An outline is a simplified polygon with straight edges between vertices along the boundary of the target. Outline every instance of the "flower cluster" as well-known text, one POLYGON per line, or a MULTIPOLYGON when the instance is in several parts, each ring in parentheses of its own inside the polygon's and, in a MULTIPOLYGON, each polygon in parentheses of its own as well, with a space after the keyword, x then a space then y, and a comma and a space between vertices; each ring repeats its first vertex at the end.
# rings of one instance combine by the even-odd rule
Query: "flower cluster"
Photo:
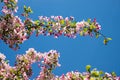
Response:
POLYGON ((84 20, 80 22, 76 22, 72 16, 69 18, 68 17, 64 18, 61 16, 53 16, 49 17, 43 16, 39 16, 39 20, 34 21, 34 23, 36 30, 37 34, 36 35, 40 34, 47 35, 54 35, 55 38, 57 38, 62 35, 73 38, 75 38, 77 34, 80 34, 82 36, 90 35, 91 36, 94 34, 99 34, 98 31, 101 30, 101 27, 95 19, 92 21, 91 20, 91 19, 86 20, 88 21, 84 21, 84 20))
POLYGON ((78 22, 80 21, 75 21, 74 17, 68 17, 64 18, 61 16, 53 16, 49 17, 43 16, 39 16, 39 19, 34 21, 33 20, 29 18, 29 13, 32 13, 32 11, 30 7, 28 7, 24 6, 24 11, 21 15, 25 17, 25 20, 21 20, 18 16, 15 16, 15 11, 16 13, 18 8, 17 3, 19 1, 15 0, 1 0, 0 2, 3 2, 4 4, 4 6, 2 8, 3 15, 0 15, 0 39, 2 40, 9 45, 9 47, 15 50, 17 50, 19 48, 19 44, 23 43, 25 40, 29 38, 34 31, 36 32, 36 36, 41 35, 39 34, 50 36, 48 35, 52 35, 56 38, 57 38, 62 35, 72 38, 75 38, 79 33, 82 36, 88 36, 86 35, 94 36, 95 34, 96 38, 100 36, 101 34, 104 38, 104 44, 107 44, 108 41, 112 39, 110 37, 109 39, 99 32, 100 29, 101 31, 101 27, 100 25, 96 20, 95 18, 94 20, 88 19, 87 21, 83 21, 85 20, 78 22))
POLYGON ((44 56, 44 61, 42 63, 46 65, 49 64, 50 65, 54 64, 55 65, 51 67, 59 66, 61 65, 57 63, 58 61, 58 57, 60 57, 57 51, 55 50, 50 50, 49 52, 45 53, 44 52, 43 58, 44 56))
POLYGON ((60 66, 58 58, 59 58, 59 53, 55 50, 51 50, 48 52, 43 53, 35 51, 34 48, 30 48, 27 52, 26 50, 26 54, 21 55, 17 55, 16 60, 15 66, 10 66, 8 62, 5 58, 6 58, 4 54, 0 53, 0 80, 29 80, 29 79, 32 75, 32 69, 31 65, 36 62, 38 62, 38 67, 41 67, 41 70, 39 74, 35 79, 36 80, 120 80, 120 77, 116 77, 118 76, 114 73, 116 72, 109 73, 105 72, 105 74, 103 71, 99 71, 95 68, 96 69, 91 70, 91 66, 89 65, 86 66, 86 72, 82 72, 82 73, 78 71, 75 71, 69 72, 60 76, 57 76, 52 73, 53 70, 58 66, 58 67, 60 66))
POLYGON ((34 31, 36 32, 36 36, 41 35, 48 35, 46 36, 54 35, 55 38, 57 38, 62 35, 72 38, 75 38, 79 33, 82 36, 86 36, 88 35, 93 36, 95 34, 97 38, 100 34, 99 32, 98 32, 101 28, 99 24, 95 21, 91 21, 89 18, 87 21, 76 22, 73 17, 67 18, 69 17, 64 18, 61 16, 56 16, 46 17, 40 16, 39 19, 34 21, 28 18, 23 22, 22 21, 18 16, 15 16, 11 14, 9 14, 3 17, 2 15, 0 22, 0 39, 1 39, 8 44, 9 44, 10 48, 16 49, 15 50, 19 48, 19 44, 23 43, 26 39, 27 40, 34 31))
POLYGON ((9 44, 9 47, 14 49, 18 49, 19 48, 18 45, 24 42, 27 38, 27 34, 25 29, 24 24, 21 19, 17 16, 11 15, 9 14, 3 17, 1 17, 0 24, 0 39, 1 39, 7 44, 9 44))
POLYGON ((47 53, 45 52, 43 56, 44 57, 44 61, 43 59, 42 64, 43 64, 45 65, 41 67, 41 71, 37 77, 36 80, 50 80, 55 77, 54 76, 52 73, 52 69, 53 70, 58 66, 59 68, 60 64, 58 62, 59 53, 55 50, 51 50, 47 53))
MULTIPOLYGON (((74 17, 68 17, 64 18, 61 16, 53 16, 49 17, 43 16, 39 16, 39 19, 34 21, 33 20, 29 18, 29 13, 32 13, 32 11, 30 7, 28 7, 24 6, 24 11, 21 15, 25 17, 25 20, 21 20, 18 16, 15 16, 16 11, 17 13, 18 8, 17 4, 18 0, 0 0, 0 2, 3 2, 4 4, 1 11, 2 13, 2 15, 0 15, 0 40, 3 40, 7 45, 8 43, 9 47, 15 50, 16 50, 19 48, 19 44, 23 43, 26 40, 30 37, 33 32, 36 32, 36 36, 41 35, 49 36, 52 35, 56 38, 63 35, 71 38, 75 38, 79 33, 82 36, 88 36, 86 35, 92 36, 96 35, 96 38, 100 36, 100 35, 104 37, 104 44, 107 44, 108 41, 112 39, 110 38, 108 38, 99 32, 100 29, 101 31, 101 27, 100 25, 96 20, 95 18, 93 21, 90 19, 86 20, 88 21, 83 21, 85 20, 79 22, 75 21, 74 17)), ((32 69, 31 65, 36 62, 41 63, 37 66, 42 68, 39 74, 35 79, 36 80, 108 80, 106 79, 113 80, 120 80, 120 78, 116 76, 116 75, 114 72, 110 74, 111 73, 107 73, 103 74, 104 73, 95 69, 91 70, 90 71, 91 66, 90 65, 86 66, 86 68, 87 72, 81 73, 77 71, 73 72, 69 72, 65 75, 59 76, 54 75, 52 72, 56 67, 60 66, 58 58, 59 58, 59 53, 55 50, 50 50, 49 52, 41 53, 36 51, 32 48, 30 48, 27 52, 26 50, 26 54, 21 55, 17 55, 15 65, 14 67, 10 66, 7 60, 6 61, 6 57, 4 54, 0 53, 0 80, 28 80, 32 75, 32 69)))
POLYGON ((18 8, 17 4, 18 2, 18 0, 1 0, 0 2, 4 2, 4 7, 3 5, 2 10, 3 14, 7 15, 8 14, 14 14, 12 13, 17 12, 18 8))
MULTIPOLYGON (((41 67, 42 71, 40 72, 42 72, 41 75, 43 74, 42 73, 45 74, 43 77, 46 78, 44 77, 49 76, 48 73, 51 75, 53 74, 49 71, 51 70, 51 72, 54 68, 55 70, 55 67, 59 66, 58 59, 59 56, 57 51, 56 50, 52 50, 48 52, 42 53, 36 51, 32 48, 30 48, 27 52, 26 50, 26 54, 21 55, 17 55, 16 60, 15 66, 13 67, 8 64, 8 62, 6 62, 5 58, 6 58, 1 52, 0 55, 0 80, 2 79, 3 80, 8 80, 6 79, 15 80, 19 80, 17 79, 24 80, 28 80, 32 74, 32 70, 31 65, 36 62, 41 62, 41 65, 38 66, 41 67), (51 61, 51 63, 47 61, 47 60, 51 61)), ((46 79, 41 79, 44 80, 46 79)), ((38 77, 39 79, 39 76, 38 77)))
MULTIPOLYGON (((57 76, 53 79, 50 80, 120 80, 120 77, 113 76, 112 74, 106 72, 105 74, 104 72, 104 76, 99 76, 94 76, 97 74, 89 73, 85 72, 81 73, 77 71, 73 72, 74 71, 70 72, 68 72, 65 76, 63 73, 63 75, 59 77, 57 76)), ((98 75, 99 75, 99 72, 101 71, 95 71, 98 72, 98 75)), ((92 70, 92 72, 93 72, 93 71, 92 70)))
POLYGON ((0 60, 5 60, 6 56, 4 54, 0 53, 0 60))

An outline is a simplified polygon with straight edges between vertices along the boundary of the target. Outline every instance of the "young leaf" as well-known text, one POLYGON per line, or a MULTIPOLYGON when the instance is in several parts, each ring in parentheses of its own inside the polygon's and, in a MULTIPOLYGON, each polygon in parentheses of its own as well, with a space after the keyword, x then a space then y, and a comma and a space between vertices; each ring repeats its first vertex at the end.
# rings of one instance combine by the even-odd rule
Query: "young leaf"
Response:
POLYGON ((110 73, 113 75, 111 76, 116 76, 116 73, 114 72, 110 73))
POLYGON ((93 25, 90 25, 90 29, 92 30, 93 29, 93 25))
POLYGON ((103 71, 99 71, 99 74, 102 75, 103 73, 103 71))
POLYGON ((95 33, 96 38, 98 38, 100 36, 99 33, 95 33))
POLYGON ((98 77, 99 75, 100 74, 96 71, 92 71, 91 75, 94 77, 98 77))
POLYGON ((64 20, 60 20, 60 22, 63 26, 65 22, 64 20))
POLYGON ((6 62, 8 65, 9 60, 5 60, 5 64, 6 62))
POLYGON ((24 10, 25 12, 27 8, 24 4, 24 10))
POLYGON ((90 74, 90 71, 91 65, 87 65, 86 68, 86 72, 87 70, 90 74))
POLYGON ((83 36, 83 31, 80 31, 80 36, 83 36))
POLYGON ((87 32, 88 30, 88 28, 84 28, 83 31, 83 32, 87 32))
POLYGON ((90 23, 91 23, 91 19, 88 19, 87 22, 90 23))
POLYGON ((36 25, 39 25, 40 21, 38 20, 34 21, 35 26, 36 25))
POLYGON ((108 42, 109 41, 105 38, 103 42, 106 46, 108 42))
POLYGON ((111 38, 107 38, 108 41, 113 39, 111 38))
POLYGON ((103 42, 106 46, 107 44, 111 39, 112 41, 112 38, 105 38, 103 42))
POLYGON ((29 6, 28 8, 28 12, 32 13, 33 12, 31 8, 29 6))

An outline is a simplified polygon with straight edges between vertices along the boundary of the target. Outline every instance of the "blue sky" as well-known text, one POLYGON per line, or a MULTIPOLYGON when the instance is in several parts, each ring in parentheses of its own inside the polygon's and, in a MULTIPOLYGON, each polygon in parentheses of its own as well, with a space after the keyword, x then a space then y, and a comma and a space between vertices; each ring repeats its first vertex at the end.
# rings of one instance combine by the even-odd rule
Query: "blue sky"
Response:
MULTIPOLYGON (((120 30, 120 24, 119 26, 120 20, 120 0, 19 0, 19 12, 23 11, 22 10, 22 7, 24 4, 31 7, 33 10, 34 14, 31 15, 31 18, 36 19, 38 19, 38 16, 49 16, 53 15, 58 16, 56 15, 61 15, 65 17, 74 16, 77 21, 86 20, 89 18, 94 19, 92 18, 96 18, 99 23, 101 24, 102 28, 101 32, 107 36, 112 38, 113 39, 106 47, 103 43, 103 38, 101 37, 97 39, 89 37, 81 37, 78 35, 76 39, 73 39, 62 36, 57 39, 56 40, 53 36, 49 37, 43 36, 35 37, 35 35, 32 35, 29 40, 25 41, 20 47, 21 47, 18 51, 14 51, 7 46, 3 41, 0 41, 0 52, 4 53, 10 61, 11 65, 14 65, 15 60, 15 56, 18 54, 23 54, 29 48, 34 48, 38 51, 42 52, 46 52, 52 49, 58 50, 60 52, 60 56, 61 56, 59 60, 61 64, 61 67, 55 69, 54 72, 57 75, 61 75, 62 73, 66 73, 69 71, 73 71, 78 70, 81 72, 85 71, 85 67, 88 63, 89 64, 94 68, 95 66, 98 70, 102 70, 105 72, 110 72, 114 71, 120 76, 120 50, 120 30)), ((31 79, 37 75, 38 74, 38 70, 37 65, 34 65, 33 68, 34 74, 31 79)))

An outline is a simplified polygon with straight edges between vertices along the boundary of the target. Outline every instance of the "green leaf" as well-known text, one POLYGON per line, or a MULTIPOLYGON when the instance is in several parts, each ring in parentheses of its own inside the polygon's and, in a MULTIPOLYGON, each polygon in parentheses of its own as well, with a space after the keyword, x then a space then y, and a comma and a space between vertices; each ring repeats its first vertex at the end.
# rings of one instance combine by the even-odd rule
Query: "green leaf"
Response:
POLYGON ((113 39, 111 38, 107 38, 108 41, 113 39))
POLYGON ((33 12, 31 8, 29 6, 27 10, 28 10, 28 12, 32 13, 33 12))
POLYGON ((91 19, 88 19, 87 22, 90 23, 91 23, 91 19))
POLYGON ((9 1, 14 3, 16 1, 13 0, 11 0, 9 1))
POLYGON ((87 65, 86 67, 86 71, 90 72, 91 65, 87 65))
POLYGON ((103 73, 103 71, 99 71, 99 74, 102 75, 103 73))
POLYGON ((92 30, 93 29, 93 25, 90 25, 90 29, 92 30))
POLYGON ((64 25, 65 21, 64 20, 60 20, 60 24, 64 25))
POLYGON ((24 4, 24 11, 26 14, 31 13, 33 13, 32 9, 30 7, 26 7, 24 4))
POLYGON ((70 28, 75 28, 76 26, 76 22, 74 21, 75 22, 71 22, 70 26, 72 27, 70 28))
POLYGON ((96 27, 93 22, 90 26, 91 31, 92 30, 96 28, 96 27))
POLYGON ((110 73, 113 75, 111 76, 116 76, 116 73, 114 72, 110 73))
POLYGON ((51 30, 50 28, 49 32, 53 32, 52 28, 51 30))
POLYGON ((103 42, 106 46, 108 42, 108 40, 106 38, 103 40, 103 42))
POLYGON ((7 7, 10 8, 13 6, 11 4, 7 4, 7 7))
POLYGON ((83 31, 80 31, 80 36, 83 36, 83 31))
POLYGON ((99 33, 95 33, 96 38, 98 38, 100 36, 99 33))
POLYGON ((112 38, 105 38, 103 42, 106 46, 107 44, 111 39, 112 41, 112 38))
POLYGON ((37 21, 34 21, 35 25, 39 25, 40 21, 39 20, 35 20, 37 21))
POLYGON ((83 31, 84 33, 88 31, 88 28, 84 28, 83 31))
POLYGON ((99 73, 95 71, 92 71, 91 75, 94 77, 98 77, 99 75, 99 73))
POLYGON ((24 4, 24 10, 25 12, 27 8, 24 4))
POLYGON ((16 23, 16 27, 19 27, 21 25, 18 23, 16 23))
POLYGON ((5 60, 5 64, 6 62, 8 65, 9 60, 5 60))

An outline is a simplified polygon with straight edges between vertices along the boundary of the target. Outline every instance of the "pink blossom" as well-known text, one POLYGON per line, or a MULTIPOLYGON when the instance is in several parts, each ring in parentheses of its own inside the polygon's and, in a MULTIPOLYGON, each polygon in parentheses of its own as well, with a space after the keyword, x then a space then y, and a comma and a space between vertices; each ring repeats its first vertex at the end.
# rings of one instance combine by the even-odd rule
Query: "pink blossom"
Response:
POLYGON ((26 73, 24 72, 23 74, 24 80, 28 80, 28 77, 26 73))
POLYGON ((51 17, 53 20, 55 16, 51 16, 51 17))
POLYGON ((18 5, 14 10, 14 12, 18 13, 17 12, 18 8, 18 5))
POLYGON ((0 53, 0 59, 5 60, 6 56, 4 54, 0 53))
POLYGON ((8 3, 8 0, 4 0, 5 3, 8 3))
POLYGON ((63 74, 60 78, 60 80, 67 80, 66 76, 63 74))
POLYGON ((78 31, 85 26, 84 21, 80 21, 82 22, 77 22, 76 25, 76 31, 78 31))
POLYGON ((16 4, 18 1, 19 0, 15 0, 16 4))
POLYGON ((54 19, 55 21, 59 21, 59 17, 57 16, 55 16, 54 19))
POLYGON ((39 20, 43 20, 43 16, 39 16, 39 20))
POLYGON ((97 22, 96 27, 96 29, 99 30, 101 30, 101 24, 100 26, 97 22))
POLYGON ((10 12, 11 11, 7 9, 7 6, 3 6, 2 12, 5 14, 9 14, 10 12))
POLYGON ((69 21, 69 18, 67 17, 66 16, 65 21, 69 21))
POLYGON ((61 16, 58 17, 62 20, 64 18, 61 16))
POLYGON ((70 16, 70 20, 74 20, 74 17, 72 16, 70 16))
MULTIPOLYGON (((19 71, 23 77, 19 78, 22 80, 28 80, 31 76, 32 72, 27 72, 31 69, 31 65, 38 60, 36 60, 36 57, 38 57, 41 59, 38 61, 42 63, 38 65, 40 66, 38 67, 41 67, 41 70, 38 76, 35 80, 69 80, 73 79, 78 80, 82 80, 81 76, 82 78, 83 76, 83 80, 88 80, 97 79, 100 77, 94 77, 90 76, 92 73, 92 70, 91 73, 86 72, 82 73, 81 73, 77 71, 73 72, 74 71, 70 72, 68 72, 65 76, 64 74, 61 76, 56 76, 52 74, 49 70, 49 69, 53 70, 54 68, 50 66, 55 66, 55 67, 59 66, 56 64, 60 64, 58 62, 59 53, 55 50, 51 50, 48 52, 43 53, 45 54, 35 51, 35 49, 34 48, 30 48, 27 52, 26 50, 26 54, 20 55, 18 55, 16 59, 17 59, 16 65, 13 67, 8 64, 5 62, 5 58, 1 52, 0 57, 0 58, 2 57, 3 58, 1 62, 2 65, 0 65, 1 69, 0 70, 0 75, 4 77, 1 77, 1 79, 6 80, 8 78, 12 79, 10 80, 18 79, 16 78, 20 75, 15 75, 14 72, 18 71, 19 69, 19 71), (44 63, 43 64, 41 60, 43 60, 44 63)), ((106 78, 113 80, 111 79, 119 80, 120 78, 115 76, 113 76, 109 73, 105 73, 105 75, 103 76, 106 80, 106 78)), ((93 71, 96 70, 98 74, 100 72, 95 69, 93 71)))

